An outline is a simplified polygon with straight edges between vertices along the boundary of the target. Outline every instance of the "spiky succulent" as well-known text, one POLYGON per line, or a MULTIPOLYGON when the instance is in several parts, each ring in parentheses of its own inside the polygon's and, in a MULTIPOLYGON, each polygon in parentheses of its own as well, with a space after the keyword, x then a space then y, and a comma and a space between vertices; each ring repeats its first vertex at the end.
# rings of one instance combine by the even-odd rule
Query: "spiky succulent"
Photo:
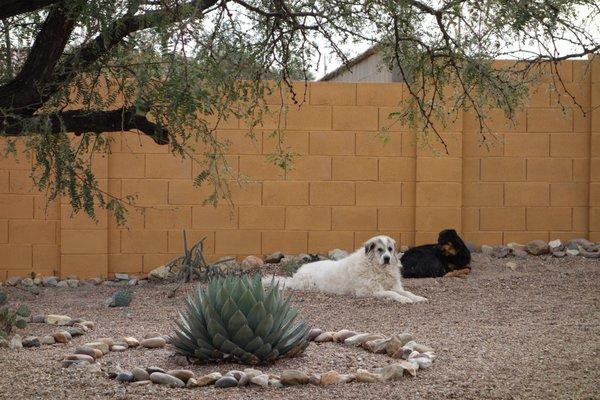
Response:
POLYGON ((13 328, 23 329, 27 326, 27 322, 26 318, 30 316, 30 310, 26 305, 22 304, 17 307, 15 311, 6 306, 0 308, 0 338, 7 338, 10 334, 13 328))
POLYGON ((130 292, 126 289, 122 289, 118 291, 113 295, 112 300, 109 305, 111 307, 124 307, 129 306, 132 300, 132 296, 130 292))
POLYGON ((250 279, 244 275, 210 279, 206 290, 200 284, 195 291, 187 297, 185 313, 180 313, 180 319, 176 324, 175 334, 172 342, 176 352, 203 362, 212 362, 226 359, 247 364, 267 363, 283 357, 292 357, 303 352, 308 344, 308 334, 309 328, 304 320, 294 324, 298 311, 289 305, 289 298, 282 298, 277 283, 267 290, 263 289, 260 275, 250 279))

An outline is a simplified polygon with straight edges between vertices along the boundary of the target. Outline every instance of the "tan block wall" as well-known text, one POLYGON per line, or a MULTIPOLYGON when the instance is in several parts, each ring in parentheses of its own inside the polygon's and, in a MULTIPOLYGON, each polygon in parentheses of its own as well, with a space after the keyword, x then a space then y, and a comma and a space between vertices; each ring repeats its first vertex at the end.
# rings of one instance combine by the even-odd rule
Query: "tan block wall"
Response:
MULTIPOLYGON (((57 202, 46 206, 44 195, 31 190, 30 172, 32 161, 20 153, 18 163, 13 159, 0 160, 0 280, 34 271, 47 275, 110 276, 116 272, 144 273, 182 253, 181 230, 186 229, 190 242, 206 237, 205 252, 211 260, 225 255, 267 254, 278 250, 293 253, 326 251, 336 247, 353 250, 374 234, 388 234, 404 246, 434 241, 440 229, 452 227, 477 244, 494 244, 535 239, 586 237, 600 242, 600 61, 586 69, 587 60, 562 64, 563 78, 584 107, 585 114, 558 90, 553 90, 549 81, 534 86, 530 100, 511 125, 497 109, 490 112, 489 126, 496 135, 487 137, 488 148, 483 147, 474 116, 468 112, 438 129, 448 146, 447 155, 432 136, 427 145, 424 138, 401 123, 392 124, 388 117, 405 94, 403 84, 313 83, 297 87, 299 99, 306 93, 306 103, 299 108, 286 99, 290 109, 283 119, 287 145, 298 154, 292 171, 285 174, 265 160, 265 155, 272 152, 276 142, 269 135, 276 122, 269 118, 254 140, 246 137, 244 121, 228 120, 217 128, 217 136, 231 143, 227 158, 231 168, 250 176, 252 181, 242 187, 232 186, 235 208, 201 206, 210 190, 194 188, 191 181, 199 169, 188 160, 181 161, 146 137, 130 133, 116 135, 111 155, 95 160, 95 170, 102 186, 114 195, 137 194, 139 205, 147 207, 144 213, 130 212, 127 228, 121 228, 103 211, 99 211, 97 225, 82 214, 72 217, 69 205, 57 202), (381 130, 385 128, 386 144, 381 141, 381 130)), ((273 105, 282 102, 278 96, 271 96, 273 105)))

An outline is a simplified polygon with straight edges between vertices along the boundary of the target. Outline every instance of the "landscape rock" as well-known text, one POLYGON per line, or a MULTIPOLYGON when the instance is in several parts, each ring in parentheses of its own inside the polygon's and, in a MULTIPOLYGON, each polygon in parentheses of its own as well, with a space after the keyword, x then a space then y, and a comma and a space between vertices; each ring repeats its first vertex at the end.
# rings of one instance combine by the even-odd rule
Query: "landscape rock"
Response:
POLYGON ((145 339, 140 342, 141 347, 149 348, 153 349, 154 348, 161 348, 165 346, 166 345, 166 341, 164 338, 160 337, 155 337, 153 338, 145 339))
POLYGON ((265 263, 269 263, 274 264, 278 263, 285 257, 284 253, 280 252, 276 252, 269 255, 265 258, 265 263))
POLYGON ((58 283, 58 277, 52 276, 48 276, 50 277, 46 277, 42 278, 42 285, 46 287, 56 287, 58 283))
POLYGON ((97 341, 98 342, 93 342, 87 343, 83 346, 89 347, 93 349, 97 349, 101 351, 103 355, 104 354, 107 354, 109 351, 109 345, 103 342, 97 341))
POLYGON ((20 335, 19 334, 15 334, 10 340, 8 346, 11 350, 23 348, 22 339, 20 335))
POLYGON ((248 378, 249 379, 250 379, 256 376, 264 374, 263 373, 263 372, 257 369, 251 368, 245 368, 243 372, 245 373, 248 378))
POLYGON ((556 239, 549 242, 548 243, 549 248, 553 251, 559 249, 560 249, 564 246, 563 245, 560 239, 556 239))
POLYGON ((492 252, 492 257, 499 258, 504 258, 509 256, 511 252, 510 248, 506 246, 494 246, 492 252))
POLYGON ((490 256, 490 257, 493 256, 494 249, 492 246, 486 245, 482 245, 481 248, 481 252, 483 255, 490 256))
POLYGON ((343 329, 333 334, 333 341, 339 343, 343 342, 347 339, 357 334, 356 332, 345 329, 343 329))
POLYGON ((150 374, 145 370, 141 368, 137 367, 136 367, 131 370, 135 381, 145 381, 150 380, 150 374))
POLYGON ((9 344, 7 340, 2 337, 0 337, 0 348, 8 348, 9 346, 9 344))
POLYGON ((186 388, 194 388, 198 386, 197 380, 194 378, 190 378, 186 383, 186 388))
POLYGON ((568 254, 564 251, 552 251, 552 256, 558 258, 562 258, 566 256, 568 254))
POLYGON ((68 287, 73 288, 77 288, 79 285, 79 280, 75 279, 67 279, 65 282, 67 283, 68 287))
POLYGON ((364 334, 358 334, 349 338, 344 341, 344 344, 351 346, 359 346, 366 342, 381 339, 385 339, 385 336, 378 334, 362 333, 364 334))
POLYGON ((32 278, 25 278, 20 281, 20 285, 24 287, 30 287, 34 286, 34 283, 32 278))
POLYGON ((90 330, 92 330, 96 327, 95 326, 94 322, 90 321, 84 321, 80 322, 80 324, 86 327, 90 330))
POLYGON ((124 337, 123 340, 129 347, 136 347, 140 345, 140 343, 136 338, 132 337, 124 337))
POLYGON ((340 249, 337 249, 337 248, 330 251, 329 251, 328 255, 329 259, 334 260, 340 260, 347 257, 349 254, 348 252, 340 249))
POLYGON ((134 379, 134 375, 131 372, 127 371, 125 371, 118 374, 115 379, 120 382, 133 382, 135 378, 134 379))
POLYGON ((84 354, 72 354, 65 357, 65 360, 74 361, 80 361, 90 363, 94 363, 95 361, 94 357, 84 354))
POLYGON ((578 251, 580 250, 572 249, 567 249, 566 252, 567 255, 570 256, 578 256, 580 252, 578 251))
POLYGON ((174 276, 174 275, 167 266, 162 266, 152 270, 148 275, 148 279, 151 281, 162 281, 170 278, 174 276))
POLYGON ((177 378, 181 380, 185 383, 190 379, 194 377, 194 373, 192 371, 188 370, 176 369, 178 370, 170 370, 166 373, 177 378))
POLYGON ((373 373, 369 371, 362 369, 358 369, 355 375, 355 379, 357 382, 364 383, 374 383, 383 381, 383 377, 379 374, 373 373))
POLYGON ((403 377, 405 373, 409 373, 413 376, 416 376, 417 367, 413 364, 407 361, 401 360, 400 362, 383 367, 377 368, 373 371, 376 374, 381 375, 384 381, 399 379, 403 377))
POLYGON ((57 287, 62 288, 66 288, 68 287, 68 283, 64 280, 57 282, 56 288, 57 287))
POLYGON ((354 376, 347 374, 341 374, 334 370, 321 374, 321 385, 326 386, 335 384, 346 383, 354 380, 354 376))
POLYGON ((21 278, 20 277, 12 276, 14 277, 10 277, 3 283, 7 286, 16 286, 21 282, 21 278))
POLYGON ((567 248, 573 250, 579 250, 579 247, 581 247, 585 250, 589 250, 594 247, 594 243, 584 238, 575 238, 571 240, 570 240, 568 244, 567 243, 567 248))
POLYGON ((217 381, 222 377, 222 374, 218 372, 213 372, 198 378, 198 386, 205 386, 213 384, 217 381))
POLYGON ((314 328, 309 331, 308 338, 309 341, 312 341, 322 333, 323 333, 323 331, 322 329, 314 328))
POLYGON ((84 335, 84 333, 83 329, 82 329, 72 326, 65 328, 65 331, 69 333, 72 336, 70 337, 75 337, 84 335))
POLYGON ((541 255, 546 254, 549 252, 549 247, 547 243, 545 241, 541 240, 535 240, 528 242, 525 246, 525 250, 530 254, 537 256, 541 255))
POLYGON ((71 321, 71 317, 64 315, 57 315, 49 314, 45 316, 45 323, 53 325, 64 326, 68 325, 71 321))
POLYGON ((41 344, 39 338, 36 336, 26 336, 22 341, 22 346, 26 348, 35 347, 39 347, 41 344))
POLYGON ((270 387, 279 388, 283 388, 284 386, 280 380, 271 378, 270 380, 269 378, 269 385, 270 387))
POLYGON ((522 250, 524 251, 526 247, 525 245, 514 242, 511 242, 507 244, 507 247, 514 251, 518 250, 522 250))
POLYGON ((113 352, 122 352, 127 350, 127 347, 119 345, 114 345, 110 347, 110 350, 113 352))
POLYGON ((241 266, 243 271, 248 271, 257 269, 263 266, 264 264, 263 260, 262 259, 258 257, 253 255, 249 255, 241 262, 241 266))
POLYGON ((334 332, 324 332, 322 333, 316 337, 315 336, 314 342, 329 342, 333 341, 333 336, 334 332))
POLYGON ((417 358, 413 358, 410 360, 418 363, 419 369, 425 369, 431 367, 432 363, 432 360, 428 357, 415 357, 417 358))
POLYGON ((231 376, 235 378, 238 382, 238 386, 244 386, 248 384, 249 380, 249 379, 246 374, 242 371, 236 370, 231 370, 224 375, 227 376, 231 376))
POLYGON ((128 274, 122 273, 115 273, 115 279, 118 280, 129 280, 130 278, 128 274))
POLYGON ((521 259, 527 258, 528 254, 527 251, 519 249, 511 250, 514 257, 521 259))
POLYGON ((45 316, 43 315, 32 315, 30 319, 30 323, 45 323, 45 316))
POLYGON ((175 388, 181 388, 185 387, 185 383, 179 379, 171 375, 164 373, 158 372, 154 372, 150 375, 150 379, 153 383, 175 388))
POLYGON ((435 350, 430 347, 413 341, 410 341, 403 346, 406 348, 408 348, 421 353, 429 352, 433 352, 435 350))
POLYGON ((44 345, 51 345, 55 343, 56 342, 53 336, 49 335, 45 335, 40 339, 40 343, 44 345))
POLYGON ((581 250, 580 253, 581 256, 585 258, 592 258, 597 259, 595 258, 600 258, 600 252, 592 252, 584 250, 581 250))
POLYGON ((56 342, 58 343, 62 343, 64 344, 69 343, 72 338, 70 334, 68 332, 64 331, 61 331, 53 333, 53 336, 56 342))
POLYGON ((227 388, 236 387, 238 386, 238 382, 233 376, 229 376, 225 375, 218 379, 213 385, 217 388, 227 388))
POLYGON ((76 348, 74 354, 81 354, 89 356, 94 358, 95 359, 97 358, 97 354, 94 348, 83 346, 81 347, 76 348))
POLYGON ((146 370, 149 374, 151 374, 155 372, 165 373, 166 375, 166 371, 162 368, 154 366, 149 366, 151 367, 147 367, 146 370))
POLYGON ((382 354, 386 353, 386 349, 388 342, 392 339, 378 339, 374 340, 365 342, 361 345, 364 349, 372 353, 377 354, 382 354))
POLYGON ((268 375, 264 374, 259 374, 261 375, 252 376, 254 377, 250 378, 250 383, 263 387, 267 387, 269 382, 269 378, 268 375))
POLYGON ((295 370, 286 370, 281 374, 280 379, 281 383, 286 386, 300 385, 309 384, 309 376, 301 371, 295 370))
POLYGON ((152 381, 148 380, 143 380, 145 381, 136 381, 131 383, 131 386, 146 386, 152 384, 152 381))

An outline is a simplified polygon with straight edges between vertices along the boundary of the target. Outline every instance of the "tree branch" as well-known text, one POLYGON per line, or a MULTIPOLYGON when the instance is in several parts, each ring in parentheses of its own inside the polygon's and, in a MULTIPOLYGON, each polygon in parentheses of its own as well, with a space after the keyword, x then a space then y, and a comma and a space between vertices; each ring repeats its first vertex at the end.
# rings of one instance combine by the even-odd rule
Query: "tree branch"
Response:
POLYGON ((52 4, 59 2, 61 0, 0 0, 0 19, 4 19, 19 15, 25 13, 35 11, 46 7, 52 4))
POLYGON ((45 127, 51 133, 72 132, 77 136, 87 133, 95 133, 129 131, 136 129, 151 137, 158 145, 169 144, 169 134, 167 130, 148 120, 146 116, 137 114, 134 108, 121 108, 116 110, 104 111, 71 110, 58 113, 39 115, 23 119, 0 119, 0 126, 5 126, 1 133, 7 136, 20 136, 27 133, 40 133, 40 127, 45 127))
POLYGON ((46 18, 37 36, 26 60, 20 71, 14 79, 0 87, 0 108, 10 108, 21 114, 32 114, 41 105, 45 84, 52 75, 55 67, 65 48, 75 24, 73 16, 68 14, 65 4, 63 3, 53 7, 46 18))

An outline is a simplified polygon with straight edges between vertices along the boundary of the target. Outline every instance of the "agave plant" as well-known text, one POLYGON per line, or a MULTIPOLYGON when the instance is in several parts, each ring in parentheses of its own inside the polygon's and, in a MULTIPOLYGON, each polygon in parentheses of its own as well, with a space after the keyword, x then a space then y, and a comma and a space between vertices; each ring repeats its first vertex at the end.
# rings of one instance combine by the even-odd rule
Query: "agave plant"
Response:
POLYGON ((267 363, 283 357, 292 357, 302 353, 308 344, 309 326, 303 321, 294 324, 298 311, 289 305, 290 298, 283 299, 280 294, 278 285, 274 283, 268 291, 263 290, 260 275, 253 278, 244 275, 213 278, 209 280, 207 290, 200 285, 187 298, 185 312, 180 314, 172 343, 177 353, 196 359, 201 362, 213 362, 223 360, 229 360, 249 364, 267 363))

